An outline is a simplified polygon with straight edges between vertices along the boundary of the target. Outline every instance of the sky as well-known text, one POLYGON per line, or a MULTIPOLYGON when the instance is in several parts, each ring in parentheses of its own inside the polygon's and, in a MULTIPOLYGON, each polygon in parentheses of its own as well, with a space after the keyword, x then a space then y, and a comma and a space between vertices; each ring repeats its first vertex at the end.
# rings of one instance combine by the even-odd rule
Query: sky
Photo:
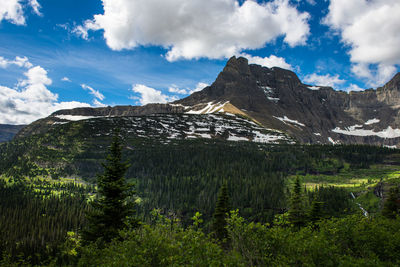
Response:
POLYGON ((163 103, 182 98, 211 84, 231 56, 244 56, 252 63, 270 67, 278 66, 294 71, 304 83, 311 85, 329 86, 347 92, 380 87, 391 79, 400 69, 400 0, 219 0, 44 0, 0 0, 0 124, 27 124, 60 109, 89 106, 94 107, 121 105, 143 105, 149 103, 163 103))

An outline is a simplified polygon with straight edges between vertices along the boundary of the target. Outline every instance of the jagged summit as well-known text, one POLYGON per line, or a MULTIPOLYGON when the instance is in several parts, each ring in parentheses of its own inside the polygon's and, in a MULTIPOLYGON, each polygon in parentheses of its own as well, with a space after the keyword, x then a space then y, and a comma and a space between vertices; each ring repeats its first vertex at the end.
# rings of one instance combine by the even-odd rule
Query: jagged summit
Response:
POLYGON ((47 118, 35 122, 21 131, 18 136, 20 137, 39 132, 44 128, 55 123, 63 123, 62 119, 69 118, 68 116, 110 117, 115 116, 144 116, 154 114, 205 114, 216 113, 233 114, 244 117, 251 121, 268 129, 273 129, 285 133, 303 143, 362 143, 391 146, 400 146, 400 74, 395 75, 391 81, 376 90, 369 90, 349 93, 333 90, 331 87, 304 85, 294 72, 277 67, 269 68, 253 64, 249 64, 247 59, 242 57, 232 57, 227 61, 226 65, 213 84, 183 99, 167 104, 151 104, 143 106, 122 106, 99 108, 85 108, 57 111, 47 118))

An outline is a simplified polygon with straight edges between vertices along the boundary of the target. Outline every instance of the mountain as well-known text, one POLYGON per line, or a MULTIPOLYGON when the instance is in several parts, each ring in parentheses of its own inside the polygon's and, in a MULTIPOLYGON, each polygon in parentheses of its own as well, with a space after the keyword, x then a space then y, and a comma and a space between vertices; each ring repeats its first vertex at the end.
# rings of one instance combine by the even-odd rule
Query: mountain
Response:
POLYGON ((0 124, 0 143, 9 141, 10 140, 24 127, 27 125, 16 125, 0 124))
POLYGON ((400 138, 400 123, 399 119, 400 103, 400 73, 384 86, 375 90, 370 89, 362 92, 350 92, 336 91, 329 87, 304 85, 294 72, 275 67, 268 68, 257 65, 249 65, 247 59, 232 57, 214 83, 205 89, 175 103, 185 106, 194 106, 200 109, 204 107, 209 103, 224 103, 229 101, 229 105, 234 107, 266 127, 279 130, 289 134, 302 143, 359 143, 390 146, 399 144, 400 138))
MULTIPOLYGON (((102 117, 147 116, 153 114, 216 114, 225 114, 248 120, 269 131, 284 134, 301 143, 338 144, 367 144, 400 147, 400 73, 395 76, 386 85, 375 90, 371 89, 360 92, 350 92, 336 91, 330 87, 303 84, 294 72, 276 67, 270 68, 248 63, 248 59, 232 57, 212 85, 183 99, 167 104, 151 104, 144 106, 122 106, 98 108, 81 108, 57 111, 48 117, 37 121, 26 127, 18 133, 17 138, 45 132, 54 125, 80 119, 102 117)), ((253 141, 258 139, 250 137, 246 140, 253 141)))

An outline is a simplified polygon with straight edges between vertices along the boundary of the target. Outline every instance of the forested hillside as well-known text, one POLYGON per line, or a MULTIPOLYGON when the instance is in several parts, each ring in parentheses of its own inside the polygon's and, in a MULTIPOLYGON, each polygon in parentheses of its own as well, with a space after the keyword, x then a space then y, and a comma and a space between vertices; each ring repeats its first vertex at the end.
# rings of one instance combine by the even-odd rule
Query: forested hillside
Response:
MULTIPOLYGON (((354 145, 350 146, 294 145, 275 145, 207 139, 163 141, 130 136, 122 131, 123 157, 130 165, 126 176, 128 180, 136 183, 137 201, 137 216, 145 223, 155 223, 152 213, 154 209, 170 220, 180 220, 179 227, 192 227, 192 217, 199 211, 202 215, 201 233, 212 231, 211 223, 219 189, 225 182, 229 191, 229 205, 231 209, 238 209, 241 216, 252 222, 259 222, 274 225, 286 225, 286 213, 290 208, 291 190, 295 176, 304 182, 302 188, 302 204, 306 210, 312 209, 316 198, 321 204, 319 218, 341 217, 361 212, 359 205, 366 207, 373 217, 381 213, 383 202, 374 192, 379 183, 386 188, 398 184, 400 169, 397 150, 377 147, 354 145), (351 193, 357 195, 354 201, 351 193)), ((32 263, 47 262, 67 253, 61 247, 69 231, 79 233, 84 224, 84 212, 94 190, 90 184, 96 181, 96 173, 101 173, 106 152, 111 139, 110 135, 96 136, 81 123, 75 123, 63 128, 58 135, 55 131, 13 141, 0 145, 2 181, 2 211, 1 224, 3 231, 1 248, 4 254, 4 262, 21 260, 32 263), (75 180, 80 184, 71 184, 75 180)))

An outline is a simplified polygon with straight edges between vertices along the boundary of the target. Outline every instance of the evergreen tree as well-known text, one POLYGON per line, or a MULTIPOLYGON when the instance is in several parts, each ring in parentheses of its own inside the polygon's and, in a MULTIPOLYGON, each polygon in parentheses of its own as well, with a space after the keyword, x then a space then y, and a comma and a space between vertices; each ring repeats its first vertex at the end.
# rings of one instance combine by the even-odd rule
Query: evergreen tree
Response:
POLYGON ((398 213, 400 207, 399 206, 399 193, 398 188, 391 188, 387 199, 384 204, 384 206, 382 210, 382 215, 388 218, 394 219, 398 213))
POLYGON ((98 186, 97 198, 91 203, 92 207, 92 211, 87 213, 87 226, 84 230, 82 236, 84 243, 93 242, 98 240, 101 242, 109 242, 118 236, 118 232, 122 229, 129 223, 134 227, 139 223, 132 217, 135 213, 134 203, 131 198, 134 194, 133 188, 133 184, 128 184, 125 180, 124 175, 130 165, 121 161, 122 155, 122 148, 121 141, 119 137, 119 131, 116 131, 109 149, 109 153, 106 159, 106 163, 102 164, 104 168, 104 173, 98 176, 97 186, 98 186))
POLYGON ((309 219, 312 224, 314 224, 323 218, 323 202, 319 201, 315 198, 312 202, 311 204, 311 208, 309 214, 309 219))
POLYGON ((225 182, 221 187, 219 192, 215 210, 214 214, 213 227, 213 228, 215 235, 218 240, 223 241, 227 239, 228 237, 227 228, 226 230, 227 221, 226 223, 227 214, 229 211, 229 200, 227 184, 225 182))
POLYGON ((300 181, 299 177, 296 177, 290 201, 289 214, 289 221, 293 226, 298 227, 304 225, 305 221, 305 214, 303 204, 302 190, 300 181))

